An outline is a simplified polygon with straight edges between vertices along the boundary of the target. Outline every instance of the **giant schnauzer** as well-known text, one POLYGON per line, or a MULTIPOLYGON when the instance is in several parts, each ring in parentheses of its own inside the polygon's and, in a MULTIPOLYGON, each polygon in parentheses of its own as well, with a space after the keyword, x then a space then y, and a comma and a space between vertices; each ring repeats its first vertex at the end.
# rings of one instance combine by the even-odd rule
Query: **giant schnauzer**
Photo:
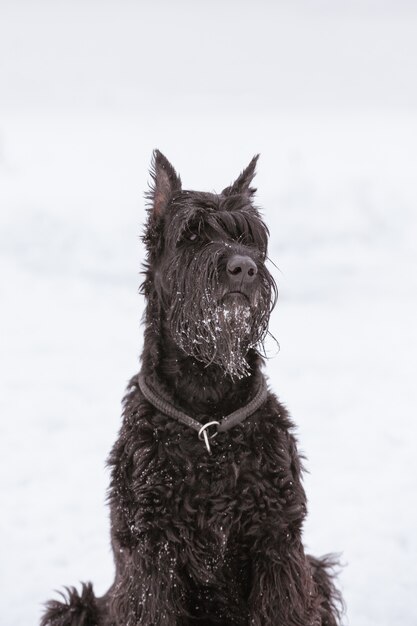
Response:
POLYGON ((266 266, 268 231, 253 201, 256 156, 233 184, 219 194, 182 190, 181 180, 170 163, 158 150, 154 152, 145 241, 147 256, 142 289, 147 301, 141 372, 131 380, 124 401, 123 424, 110 456, 111 480, 109 499, 111 514, 111 538, 116 570, 115 581, 104 597, 96 598, 89 583, 82 586, 81 594, 71 587, 62 602, 48 601, 41 626, 215 626, 338 626, 340 619, 340 596, 333 583, 331 557, 319 559, 305 555, 302 540, 302 527, 306 512, 306 497, 301 481, 302 468, 288 412, 267 387, 262 369, 262 346, 278 290, 266 266))

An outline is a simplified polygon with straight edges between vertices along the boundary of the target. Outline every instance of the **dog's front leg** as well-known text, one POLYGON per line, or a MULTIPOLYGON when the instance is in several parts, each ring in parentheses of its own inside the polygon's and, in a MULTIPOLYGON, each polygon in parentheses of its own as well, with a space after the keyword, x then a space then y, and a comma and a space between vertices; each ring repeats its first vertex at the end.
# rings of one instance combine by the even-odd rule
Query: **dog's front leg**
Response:
POLYGON ((148 534, 141 536, 134 547, 118 549, 116 581, 113 590, 110 607, 110 613, 116 626, 183 626, 187 624, 185 594, 183 582, 179 573, 177 548, 166 540, 148 534))
POLYGON ((306 511, 306 501, 305 494, 301 481, 301 465, 294 437, 286 431, 278 429, 272 431, 262 447, 262 453, 254 462, 252 470, 252 501, 248 508, 246 535, 249 539, 251 566, 251 590, 249 598, 250 626, 321 626, 317 605, 317 595, 309 561, 305 555, 301 537, 302 526, 306 511))
POLYGON ((249 626, 320 626, 321 622, 316 602, 316 594, 310 566, 305 556, 303 547, 300 540, 293 537, 289 543, 287 538, 280 542, 272 533, 257 544, 256 554, 252 558, 252 587, 249 599, 250 617, 249 626))

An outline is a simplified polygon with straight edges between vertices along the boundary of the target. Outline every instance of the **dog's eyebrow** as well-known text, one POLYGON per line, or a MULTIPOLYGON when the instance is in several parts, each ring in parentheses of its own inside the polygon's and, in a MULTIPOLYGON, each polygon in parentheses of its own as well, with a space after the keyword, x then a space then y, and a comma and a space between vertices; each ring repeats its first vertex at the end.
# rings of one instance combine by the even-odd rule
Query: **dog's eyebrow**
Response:
POLYGON ((268 236, 268 232, 266 227, 256 214, 248 210, 220 211, 210 215, 209 222, 216 230, 220 230, 224 229, 234 237, 239 237, 248 235, 254 244, 264 251, 267 249, 268 236))

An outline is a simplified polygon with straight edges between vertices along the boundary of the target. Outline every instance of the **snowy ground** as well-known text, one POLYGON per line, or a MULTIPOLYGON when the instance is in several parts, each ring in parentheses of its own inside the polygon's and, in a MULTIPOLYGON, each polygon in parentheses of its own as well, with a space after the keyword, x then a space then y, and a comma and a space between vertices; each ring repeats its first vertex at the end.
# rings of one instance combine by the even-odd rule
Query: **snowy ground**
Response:
POLYGON ((154 146, 164 151, 181 173, 185 187, 220 190, 234 178, 256 152, 262 152, 257 179, 259 201, 271 231, 271 254, 281 297, 270 326, 282 349, 266 365, 271 384, 289 408, 298 426, 300 446, 308 458, 305 482, 310 504, 304 539, 311 553, 339 551, 346 566, 340 578, 348 608, 346 622, 354 626, 413 626, 417 623, 416 486, 415 425, 417 349, 416 313, 417 261, 416 239, 417 91, 409 72, 416 60, 416 14, 408 3, 353 3, 348 13, 337 3, 318 2, 316 14, 303 2, 297 15, 286 3, 220 6, 176 4, 181 17, 175 17, 171 3, 3 3, 0 26, 0 132, 0 274, 1 329, 0 464, 2 555, 0 566, 0 622, 6 626, 37 624, 41 605, 60 586, 90 579, 101 594, 113 578, 105 495, 108 478, 104 463, 119 428, 120 401, 126 381, 137 370, 141 339, 140 318, 143 302, 137 294, 142 248, 138 238, 144 215, 142 193, 146 189, 148 163, 154 146))

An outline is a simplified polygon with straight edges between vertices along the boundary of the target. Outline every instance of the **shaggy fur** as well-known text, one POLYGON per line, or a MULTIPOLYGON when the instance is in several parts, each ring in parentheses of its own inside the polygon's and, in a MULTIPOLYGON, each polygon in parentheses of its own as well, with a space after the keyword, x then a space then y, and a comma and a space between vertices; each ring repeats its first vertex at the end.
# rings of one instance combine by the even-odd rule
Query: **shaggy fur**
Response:
MULTIPOLYGON (((124 401, 123 424, 110 456, 111 482, 109 493, 112 544, 116 569, 115 582, 103 598, 95 599, 91 585, 84 585, 81 594, 69 588, 66 601, 49 601, 41 626, 333 626, 339 625, 340 597, 332 582, 333 559, 306 557, 302 542, 302 526, 306 513, 306 497, 301 481, 302 468, 291 421, 285 408, 270 391, 263 405, 241 423, 213 438, 211 455, 193 429, 158 411, 142 394, 136 376, 130 382, 124 401)), ((148 251, 143 288, 147 301, 142 371, 148 383, 174 406, 203 423, 217 420, 249 403, 258 390, 262 375, 262 344, 276 297, 276 286, 266 267, 268 231, 253 203, 254 190, 250 185, 255 172, 256 157, 232 185, 219 194, 183 191, 179 177, 162 153, 154 152, 148 221, 143 238, 148 251)))

